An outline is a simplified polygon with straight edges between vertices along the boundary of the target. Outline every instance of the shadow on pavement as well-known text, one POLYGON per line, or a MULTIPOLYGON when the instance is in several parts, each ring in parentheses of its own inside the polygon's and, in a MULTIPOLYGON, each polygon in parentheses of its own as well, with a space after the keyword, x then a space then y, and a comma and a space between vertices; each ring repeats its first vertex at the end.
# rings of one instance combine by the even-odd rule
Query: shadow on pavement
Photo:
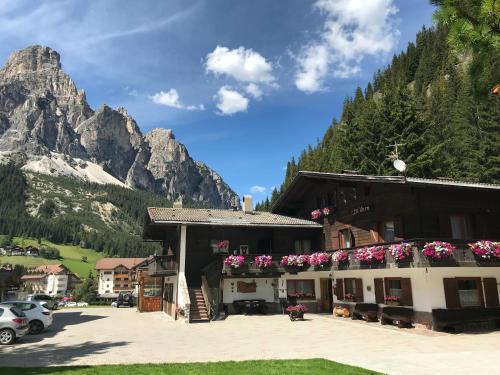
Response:
POLYGON ((52 337, 56 336, 59 332, 64 331, 66 326, 81 324, 99 319, 108 318, 107 316, 91 315, 82 315, 82 311, 71 312, 57 313, 53 315, 54 318, 52 326, 45 330, 41 333, 36 335, 27 335, 23 337, 20 341, 22 343, 34 343, 42 341, 46 338, 52 337))
MULTIPOLYGON (((85 357, 104 353, 110 348, 124 346, 129 343, 125 341, 95 343, 97 342, 87 341, 76 345, 52 344, 40 344, 27 348, 24 346, 18 346, 14 345, 8 353, 2 354, 0 351, 0 362, 1 366, 21 366, 44 367, 52 365, 69 365, 75 360, 85 357)), ((0 374, 42 374, 44 369, 33 369, 25 368, 19 369, 0 368, 0 374)), ((65 369, 60 369, 47 368, 47 373, 65 369)))

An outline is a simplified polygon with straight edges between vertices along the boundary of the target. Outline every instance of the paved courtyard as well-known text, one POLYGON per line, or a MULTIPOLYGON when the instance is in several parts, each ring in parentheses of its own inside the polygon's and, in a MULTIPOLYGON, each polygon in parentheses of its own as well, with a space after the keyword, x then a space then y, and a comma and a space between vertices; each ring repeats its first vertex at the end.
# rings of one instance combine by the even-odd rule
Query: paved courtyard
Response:
POLYGON ((134 309, 87 308, 55 312, 55 325, 42 335, 25 337, 18 344, 8 347, 0 347, 0 366, 94 365, 101 364, 212 361, 259 359, 324 358, 392 374, 500 374, 500 332, 452 335, 418 330, 401 330, 376 324, 337 319, 324 315, 307 314, 307 321, 290 322, 287 316, 230 316, 224 321, 190 325, 172 321, 162 313, 138 313, 134 309))

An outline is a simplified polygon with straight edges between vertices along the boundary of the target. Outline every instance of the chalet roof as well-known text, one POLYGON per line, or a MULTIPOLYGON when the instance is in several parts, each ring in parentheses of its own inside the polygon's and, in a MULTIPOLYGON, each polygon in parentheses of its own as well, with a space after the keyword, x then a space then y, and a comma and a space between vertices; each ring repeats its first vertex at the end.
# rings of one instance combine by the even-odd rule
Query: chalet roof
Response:
POLYGON ((46 275, 48 274, 26 274, 21 277, 21 280, 33 280, 42 279, 48 276, 46 275))
POLYGON ((314 179, 333 180, 341 182, 365 182, 395 184, 403 184, 415 186, 454 187, 455 188, 496 191, 500 191, 500 185, 496 184, 469 182, 445 179, 434 179, 399 176, 387 176, 365 175, 356 174, 334 173, 306 171, 299 171, 292 181, 287 189, 278 199, 272 207, 272 211, 277 210, 288 197, 297 185, 302 181, 306 179, 314 179))
POLYGON ((111 270, 116 268, 122 266, 128 269, 131 269, 138 264, 144 261, 147 258, 104 258, 96 261, 96 270, 111 270))
POLYGON ((68 271, 68 269, 62 264, 52 264, 48 265, 42 265, 37 267, 34 271, 35 273, 50 274, 56 274, 60 273, 64 271, 68 271))
POLYGON ((149 207, 148 212, 149 220, 154 224, 185 224, 233 226, 268 227, 303 227, 322 228, 319 224, 311 221, 260 211, 245 212, 240 210, 206 209, 178 208, 163 208, 149 207))

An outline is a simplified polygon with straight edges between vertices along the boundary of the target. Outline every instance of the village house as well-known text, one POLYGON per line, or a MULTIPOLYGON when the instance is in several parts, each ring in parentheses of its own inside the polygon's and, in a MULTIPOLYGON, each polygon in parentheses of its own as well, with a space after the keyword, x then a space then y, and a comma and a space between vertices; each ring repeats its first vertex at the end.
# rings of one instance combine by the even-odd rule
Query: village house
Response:
MULTIPOLYGON (((165 255, 152 257, 136 267, 140 272, 139 281, 139 307, 140 311, 163 310, 175 318, 182 314, 190 321, 207 321, 209 317, 216 316, 223 311, 232 313, 248 309, 273 312, 280 312, 280 299, 286 299, 286 290, 279 290, 279 280, 283 277, 284 269, 277 266, 284 254, 309 252, 321 246, 321 225, 312 221, 253 210, 251 196, 245 196, 242 210, 195 209, 178 207, 170 208, 149 208, 145 220, 143 239, 153 241, 162 241, 165 255), (266 255, 272 258, 273 267, 262 269, 254 264, 257 255, 266 255), (223 263, 229 255, 242 262, 241 267, 235 268, 223 263)), ((310 294, 310 301, 317 307, 316 295, 310 294)), ((297 283, 296 288, 307 290, 310 286, 297 283)))
MULTIPOLYGON (((380 313, 387 307, 386 321, 401 318, 401 314, 411 316, 412 321, 436 328, 455 324, 481 321, 495 323, 499 316, 500 249, 494 256, 494 242, 500 240, 500 186, 496 185, 433 179, 408 178, 400 176, 372 176, 309 172, 300 172, 275 204, 272 211, 297 217, 315 217, 323 226, 324 248, 335 256, 331 272, 334 291, 332 304, 349 308, 351 314, 358 303, 373 303, 380 313), (492 254, 482 255, 483 250, 476 247, 476 254, 469 245, 487 239, 492 254), (392 308, 393 304, 407 308, 392 308)), ((300 279, 314 278, 311 272, 300 272, 300 279)), ((374 308, 367 304, 363 308, 374 308)))
POLYGON ((30 270, 24 275, 21 278, 25 286, 30 286, 34 293, 43 293, 52 296, 61 295, 73 290, 77 284, 81 282, 79 277, 62 264, 55 264, 51 265, 42 265, 30 270))
POLYGON ((98 297, 103 299, 110 298, 116 298, 120 292, 136 292, 136 287, 134 266, 135 266, 145 260, 145 258, 104 258, 97 261, 96 266, 98 281, 98 297))

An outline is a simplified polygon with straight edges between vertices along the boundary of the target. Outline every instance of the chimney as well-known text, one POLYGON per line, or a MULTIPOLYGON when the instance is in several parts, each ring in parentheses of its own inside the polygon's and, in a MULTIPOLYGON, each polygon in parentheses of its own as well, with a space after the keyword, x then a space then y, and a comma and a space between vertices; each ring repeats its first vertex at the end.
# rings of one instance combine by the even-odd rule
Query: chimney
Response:
POLYGON ((174 202, 173 204, 173 208, 175 208, 182 209, 183 207, 182 198, 180 195, 174 202))
POLYGON ((244 195, 243 200, 243 210, 246 214, 247 213, 253 212, 253 208, 252 197, 251 195, 244 195))

